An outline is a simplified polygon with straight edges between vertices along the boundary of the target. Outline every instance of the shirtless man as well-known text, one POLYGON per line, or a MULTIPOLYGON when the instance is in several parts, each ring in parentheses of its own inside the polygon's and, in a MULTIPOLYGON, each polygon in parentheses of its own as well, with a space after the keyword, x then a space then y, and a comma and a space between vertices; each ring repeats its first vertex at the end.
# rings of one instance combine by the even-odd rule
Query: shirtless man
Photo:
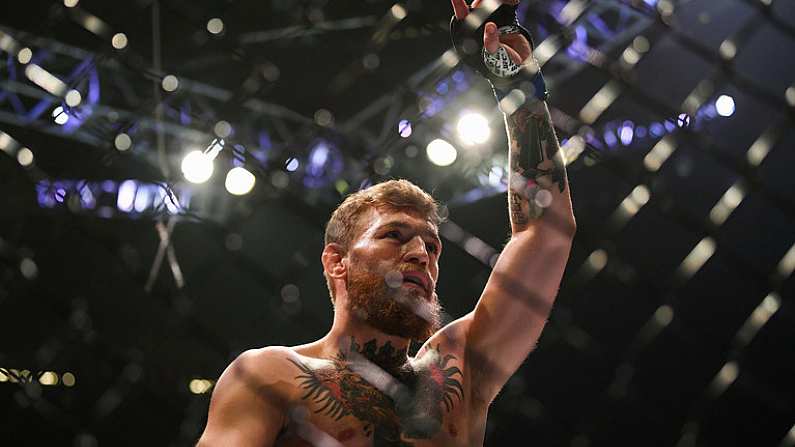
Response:
MULTIPOLYGON (((322 264, 334 307, 334 322, 328 334, 316 342, 294 347, 268 347, 246 351, 230 364, 217 383, 210 404, 208 422, 199 446, 470 446, 483 445, 488 408, 495 396, 534 348, 552 307, 569 254, 575 227, 564 164, 545 103, 546 89, 536 94, 524 87, 539 86, 535 70, 517 76, 514 64, 532 65, 531 46, 523 32, 503 22, 498 27, 477 0, 471 12, 463 0, 452 0, 455 14, 452 27, 454 38, 482 34, 484 51, 477 50, 476 54, 493 75, 508 67, 501 80, 487 74, 501 103, 509 138, 510 172, 508 198, 511 234, 473 311, 439 329, 439 304, 435 289, 439 273, 438 261, 442 246, 438 234, 439 217, 434 199, 406 180, 384 182, 349 196, 333 214, 327 226, 322 264), (480 12, 489 22, 466 27, 465 16, 480 12), (411 340, 425 341, 414 358, 407 356, 411 340), (525 98, 512 88, 523 79, 525 98)), ((513 20, 516 1, 504 0, 512 8, 513 20)))

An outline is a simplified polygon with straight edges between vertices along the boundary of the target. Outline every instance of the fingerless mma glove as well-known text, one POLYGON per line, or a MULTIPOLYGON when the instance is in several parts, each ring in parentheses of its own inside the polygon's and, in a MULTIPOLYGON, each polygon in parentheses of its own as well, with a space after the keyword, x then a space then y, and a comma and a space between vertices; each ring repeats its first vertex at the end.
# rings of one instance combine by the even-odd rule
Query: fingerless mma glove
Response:
POLYGON ((541 101, 546 100, 549 95, 540 69, 534 73, 525 66, 515 64, 502 46, 493 54, 489 54, 483 46, 485 23, 494 22, 501 34, 520 33, 526 37, 532 49, 534 45, 530 32, 519 24, 516 14, 517 6, 513 5, 502 4, 489 16, 485 18, 486 10, 482 7, 474 9, 470 8, 470 16, 480 22, 480 26, 475 30, 463 20, 452 17, 450 28, 453 45, 461 60, 471 68, 485 77, 491 84, 497 99, 501 100, 513 90, 519 88, 524 92, 526 97, 533 97, 541 101))

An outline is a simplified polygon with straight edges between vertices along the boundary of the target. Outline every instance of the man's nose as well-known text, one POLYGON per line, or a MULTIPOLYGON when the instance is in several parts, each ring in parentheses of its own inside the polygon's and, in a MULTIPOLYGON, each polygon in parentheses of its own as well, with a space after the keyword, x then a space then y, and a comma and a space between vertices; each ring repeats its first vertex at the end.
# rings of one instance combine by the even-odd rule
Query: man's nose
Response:
POLYGON ((407 262, 418 263, 424 266, 428 264, 429 260, 429 257, 425 242, 420 236, 416 236, 406 243, 406 249, 405 258, 407 262))

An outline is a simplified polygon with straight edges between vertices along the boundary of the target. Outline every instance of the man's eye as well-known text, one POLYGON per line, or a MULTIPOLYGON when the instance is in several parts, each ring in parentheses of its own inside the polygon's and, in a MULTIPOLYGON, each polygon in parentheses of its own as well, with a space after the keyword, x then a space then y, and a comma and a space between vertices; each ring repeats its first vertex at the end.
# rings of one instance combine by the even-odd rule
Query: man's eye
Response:
POLYGON ((400 233, 396 231, 390 231, 384 235, 388 238, 400 238, 400 233))
POLYGON ((426 249, 430 252, 435 253, 438 251, 438 247, 433 243, 427 243, 426 245, 426 249))

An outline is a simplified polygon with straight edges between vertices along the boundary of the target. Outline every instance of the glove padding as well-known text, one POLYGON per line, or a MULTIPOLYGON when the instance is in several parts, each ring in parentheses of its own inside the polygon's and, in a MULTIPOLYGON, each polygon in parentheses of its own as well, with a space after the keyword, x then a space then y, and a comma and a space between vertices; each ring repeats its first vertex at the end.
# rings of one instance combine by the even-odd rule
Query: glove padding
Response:
POLYGON ((487 11, 483 8, 470 9, 470 15, 474 14, 476 19, 481 19, 481 25, 473 31, 463 22, 467 20, 459 20, 453 15, 450 26, 451 36, 454 48, 463 62, 471 68, 486 78, 491 84, 497 99, 501 100, 512 90, 518 88, 523 89, 526 95, 542 101, 547 99, 549 95, 542 75, 539 69, 534 75, 525 67, 515 64, 508 55, 505 49, 501 45, 496 53, 490 55, 483 47, 485 24, 493 21, 501 34, 516 33, 521 33, 529 42, 531 49, 535 48, 531 33, 519 24, 516 13, 517 5, 502 4, 487 17, 483 17, 487 11), (522 88, 528 81, 533 88, 522 88))

